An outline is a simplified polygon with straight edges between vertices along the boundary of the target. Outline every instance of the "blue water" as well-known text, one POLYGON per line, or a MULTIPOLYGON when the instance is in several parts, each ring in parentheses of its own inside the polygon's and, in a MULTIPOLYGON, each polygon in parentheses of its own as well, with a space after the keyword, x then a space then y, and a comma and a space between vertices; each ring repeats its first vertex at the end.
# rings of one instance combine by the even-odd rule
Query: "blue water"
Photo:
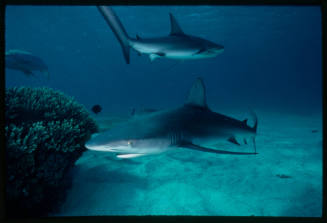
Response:
POLYGON ((104 115, 126 115, 134 108, 172 108, 183 104, 190 86, 197 77, 202 77, 206 85, 208 105, 216 111, 239 118, 250 108, 257 111, 262 135, 257 137, 258 147, 263 155, 250 163, 246 158, 226 158, 187 152, 179 152, 148 158, 140 158, 132 164, 104 158, 97 153, 85 153, 78 163, 75 182, 78 186, 81 179, 86 188, 74 187, 63 209, 62 215, 135 214, 239 215, 290 216, 321 216, 321 166, 322 128, 321 13, 319 7, 209 6, 193 7, 161 6, 113 7, 130 36, 152 37, 169 35, 170 29, 168 13, 173 13, 185 33, 207 39, 224 46, 226 51, 212 59, 184 61, 161 59, 151 62, 146 55, 139 56, 132 50, 129 66, 125 63, 120 45, 96 7, 76 6, 7 6, 6 11, 5 44, 6 50, 15 49, 26 50, 43 59, 49 67, 50 81, 40 75, 29 77, 18 71, 6 69, 6 87, 21 86, 45 86, 60 90, 69 95, 89 109, 95 104, 101 104, 104 115), (92 202, 79 194, 105 187, 110 189, 92 193, 92 202), (113 182, 100 176, 104 170, 109 171, 106 176, 123 179, 113 182), (289 179, 277 178, 275 174, 288 174, 293 176, 289 179), (115 195, 111 202, 100 198, 115 195), (244 175, 248 177, 246 181, 234 178, 244 175), (310 199, 303 199, 303 194, 311 194, 310 199), (166 199, 157 196, 167 192, 166 199), (318 134, 312 134, 311 129, 318 129, 318 134), (263 201, 271 206, 263 208, 263 201), (278 180, 275 187, 268 185, 278 180), (169 176, 172 170, 179 174, 169 176), (87 178, 87 174, 100 177, 87 178), (184 178, 188 179, 181 182, 175 179, 184 178), (179 199, 168 205, 174 197, 179 199), (163 168, 154 167, 156 162, 163 168), (213 174, 223 170, 222 175, 213 174), (135 208, 142 203, 144 208, 135 208), (89 164, 91 160, 99 165, 89 164), (208 188, 198 192, 207 185, 208 188), (213 169, 211 173, 204 171, 213 169))

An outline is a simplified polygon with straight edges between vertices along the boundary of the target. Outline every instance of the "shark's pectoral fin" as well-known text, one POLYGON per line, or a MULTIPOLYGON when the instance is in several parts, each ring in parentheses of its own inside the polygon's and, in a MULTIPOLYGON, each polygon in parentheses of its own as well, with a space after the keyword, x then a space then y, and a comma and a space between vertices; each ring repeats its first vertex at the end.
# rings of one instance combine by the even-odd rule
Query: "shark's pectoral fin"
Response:
POLYGON ((165 53, 159 52, 158 53, 154 53, 149 55, 151 62, 155 60, 157 58, 165 56, 165 53))
POLYGON ((126 159, 127 158, 133 158, 143 156, 146 154, 118 154, 117 157, 118 158, 126 159))
POLYGON ((150 54, 149 57, 151 62, 155 60, 155 59, 159 57, 158 55, 154 54, 150 54))
POLYGON ((179 147, 187 148, 189 149, 196 150, 204 152, 207 152, 221 154, 239 155, 254 155, 259 153, 253 152, 255 153, 247 152, 235 152, 222 150, 218 150, 204 147, 190 143, 184 142, 180 144, 179 147))
POLYGON ((240 145, 240 143, 238 143, 236 139, 234 138, 236 137, 231 137, 227 140, 230 142, 237 145, 240 145))

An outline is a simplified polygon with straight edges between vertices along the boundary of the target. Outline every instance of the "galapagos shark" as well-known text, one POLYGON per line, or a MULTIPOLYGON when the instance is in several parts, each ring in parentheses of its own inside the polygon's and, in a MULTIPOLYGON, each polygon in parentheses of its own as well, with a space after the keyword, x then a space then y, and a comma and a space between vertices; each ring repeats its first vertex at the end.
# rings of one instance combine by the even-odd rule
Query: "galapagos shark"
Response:
POLYGON ((253 112, 254 120, 254 124, 251 128, 247 123, 247 119, 240 121, 235 119, 212 111, 207 105, 205 87, 201 78, 198 78, 194 83, 189 92, 188 98, 183 106, 174 109, 162 110, 157 110, 134 116, 125 122, 119 124, 107 131, 95 134, 91 138, 84 146, 90 150, 112 152, 116 153, 118 158, 131 158, 146 155, 160 153, 172 149, 183 148, 218 154, 243 155, 250 155, 257 154, 255 146, 255 139, 258 123, 256 115, 253 112), (240 152, 224 150, 215 147, 219 142, 224 141, 240 146, 242 144, 248 144, 249 139, 253 141, 254 152, 240 152))
POLYGON ((166 58, 183 60, 190 59, 198 59, 215 57, 224 51, 224 47, 223 46, 202 38, 185 34, 177 22, 174 16, 170 13, 170 18, 171 28, 170 35, 164 37, 150 38, 141 38, 138 36, 134 38, 129 37, 118 17, 110 7, 104 6, 96 6, 114 33, 121 45, 126 63, 130 64, 130 48, 134 49, 139 55, 144 54, 148 54, 151 61, 155 60, 157 58, 166 58))

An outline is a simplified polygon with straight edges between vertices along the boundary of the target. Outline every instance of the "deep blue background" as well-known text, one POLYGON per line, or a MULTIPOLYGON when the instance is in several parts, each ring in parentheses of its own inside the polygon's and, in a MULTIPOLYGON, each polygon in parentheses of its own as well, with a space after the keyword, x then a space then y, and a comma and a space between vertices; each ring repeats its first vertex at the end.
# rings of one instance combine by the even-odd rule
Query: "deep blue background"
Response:
POLYGON ((250 107, 255 109, 288 110, 295 112, 305 109, 309 111, 321 110, 322 91, 321 82, 321 13, 319 7, 297 7, 227 6, 175 7, 171 6, 121 7, 113 7, 126 29, 129 35, 133 37, 137 34, 144 38, 167 35, 170 30, 168 12, 174 14, 185 33, 206 38, 225 46, 225 52, 212 59, 186 61, 177 63, 173 60, 161 59, 151 62, 147 56, 138 56, 135 52, 131 53, 131 65, 125 64, 119 43, 96 8, 88 6, 7 6, 5 29, 6 50, 13 49, 26 50, 42 58, 49 65, 50 81, 40 74, 36 78, 24 76, 22 72, 6 69, 6 86, 47 86, 58 89, 75 98, 89 109, 93 104, 101 104, 106 113, 127 113, 133 107, 169 108, 182 104, 189 88, 196 77, 203 77, 207 87, 208 103, 217 109, 231 107, 239 109, 250 107))

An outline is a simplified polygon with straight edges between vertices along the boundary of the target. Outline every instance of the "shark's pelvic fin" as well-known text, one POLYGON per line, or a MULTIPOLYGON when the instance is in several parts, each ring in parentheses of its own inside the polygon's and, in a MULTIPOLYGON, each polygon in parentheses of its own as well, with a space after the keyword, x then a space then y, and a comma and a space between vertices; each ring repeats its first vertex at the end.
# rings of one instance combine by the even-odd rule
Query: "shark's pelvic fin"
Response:
POLYGON ((197 78, 197 79, 193 84, 189 92, 187 100, 185 104, 186 105, 196 106, 200 107, 207 108, 206 95, 205 87, 202 79, 201 78, 197 78))
POLYGON ((185 143, 180 144, 180 147, 186 148, 194 150, 198 150, 198 151, 214 153, 221 154, 239 155, 255 155, 258 153, 254 152, 255 153, 247 152, 236 152, 221 150, 212 149, 196 145, 192 143, 188 143, 184 142, 185 143))
POLYGON ((177 22, 177 21, 173 15, 171 14, 173 13, 169 13, 170 17, 171 26, 171 30, 170 35, 185 35, 184 33, 177 22))
POLYGON ((155 60, 156 58, 161 57, 156 54, 150 54, 149 57, 151 62, 155 60))

